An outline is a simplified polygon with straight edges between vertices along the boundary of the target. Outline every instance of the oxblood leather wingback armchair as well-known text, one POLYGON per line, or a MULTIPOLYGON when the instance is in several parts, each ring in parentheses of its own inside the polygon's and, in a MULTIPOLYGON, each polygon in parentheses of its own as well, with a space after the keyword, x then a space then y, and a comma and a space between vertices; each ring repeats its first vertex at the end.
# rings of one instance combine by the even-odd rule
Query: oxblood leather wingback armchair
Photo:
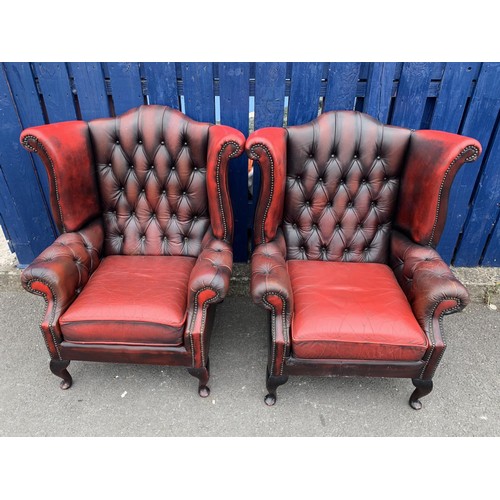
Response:
POLYGON ((199 379, 199 395, 208 397, 209 359, 209 340, 215 305, 227 294, 232 267, 233 216, 228 191, 227 169, 229 160, 243 152, 244 138, 240 132, 229 127, 197 122, 168 106, 141 106, 115 118, 57 123, 26 129, 21 136, 22 145, 29 151, 38 153, 44 162, 50 180, 51 208, 61 235, 22 273, 22 284, 29 292, 43 296, 46 302, 45 315, 40 326, 51 358, 50 370, 63 379, 60 386, 66 390, 73 382, 66 368, 71 360, 142 363, 182 366, 199 379))
POLYGON ((411 378, 416 388, 410 398, 410 406, 421 409, 420 399, 432 390, 432 378, 445 349, 442 328, 442 316, 461 310, 468 302, 468 293, 435 251, 445 223, 449 190, 456 172, 464 162, 474 161, 480 153, 480 144, 473 139, 449 133, 425 130, 417 131, 384 125, 367 115, 356 112, 327 112, 306 125, 256 130, 246 141, 247 156, 259 162, 262 178, 259 202, 256 210, 254 232, 255 247, 251 263, 251 291, 254 302, 270 310, 271 331, 268 364, 266 404, 275 404, 277 387, 287 381, 289 375, 352 375, 411 378))

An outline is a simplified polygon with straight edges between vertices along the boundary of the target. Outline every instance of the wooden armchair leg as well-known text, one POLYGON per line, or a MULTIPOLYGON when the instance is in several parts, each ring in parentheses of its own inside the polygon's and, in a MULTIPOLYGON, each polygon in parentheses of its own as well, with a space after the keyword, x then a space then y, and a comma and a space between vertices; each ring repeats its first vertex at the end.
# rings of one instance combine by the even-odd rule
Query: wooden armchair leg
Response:
POLYGON ((64 390, 69 389, 72 385, 72 377, 66 369, 71 362, 67 360, 60 360, 52 359, 50 362, 50 369, 53 374, 63 379, 60 384, 60 388, 64 390))
POLYGON ((422 407, 422 403, 418 399, 427 395, 432 391, 433 387, 433 381, 431 380, 416 379, 412 379, 412 383, 416 388, 410 397, 409 403, 412 408, 419 411, 422 407))
POLYGON ((210 390, 207 385, 210 376, 209 369, 209 360, 207 358, 206 367, 200 368, 188 368, 188 372, 199 380, 199 385, 198 392, 201 397, 205 398, 209 396, 210 390))
POLYGON ((289 380, 287 375, 278 376, 269 374, 269 369, 267 369, 267 376, 266 385, 268 393, 265 398, 265 403, 269 406, 273 406, 276 402, 277 398, 276 391, 279 386, 284 384, 289 380))

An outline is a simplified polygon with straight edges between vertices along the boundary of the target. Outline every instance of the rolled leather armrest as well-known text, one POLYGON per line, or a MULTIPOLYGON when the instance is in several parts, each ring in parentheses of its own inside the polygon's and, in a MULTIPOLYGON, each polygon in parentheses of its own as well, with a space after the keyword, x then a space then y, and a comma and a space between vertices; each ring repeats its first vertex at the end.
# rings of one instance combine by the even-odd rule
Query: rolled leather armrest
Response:
POLYGON ((100 263, 100 259, 103 243, 104 235, 101 221, 97 219, 80 231, 62 234, 46 249, 23 271, 21 278, 23 287, 30 292, 44 297, 46 304, 45 314, 40 325, 47 347, 52 358, 60 357, 58 347, 62 339, 58 321, 60 317, 76 298, 100 263))
POLYGON ((187 327, 185 333, 186 342, 191 350, 193 367, 205 367, 208 350, 208 342, 204 335, 206 318, 208 306, 222 301, 228 292, 232 268, 233 256, 231 246, 226 242, 218 239, 209 231, 204 238, 202 244, 202 250, 191 272, 188 288, 188 310, 187 327))
POLYGON ((21 277, 24 288, 33 293, 33 283, 39 282, 49 288, 57 303, 56 309, 60 314, 70 305, 86 284, 91 275, 99 265, 104 236, 101 220, 96 220, 78 232, 65 233, 60 236, 33 261, 23 272, 21 277))
POLYGON ((289 328, 291 317, 293 310, 293 297, 290 279, 287 269, 285 257, 286 253, 286 248, 283 234, 279 232, 276 239, 269 242, 258 245, 253 252, 251 263, 251 292, 254 303, 261 305, 268 309, 274 309, 283 314, 286 322, 286 327, 289 328))
POLYGON ((391 266, 397 278, 411 305, 415 316, 424 331, 429 332, 432 328, 432 322, 437 314, 441 315, 462 310, 469 302, 469 295, 466 289, 462 284, 453 274, 448 266, 434 249, 417 244, 412 241, 397 231, 393 231, 391 241, 391 266))

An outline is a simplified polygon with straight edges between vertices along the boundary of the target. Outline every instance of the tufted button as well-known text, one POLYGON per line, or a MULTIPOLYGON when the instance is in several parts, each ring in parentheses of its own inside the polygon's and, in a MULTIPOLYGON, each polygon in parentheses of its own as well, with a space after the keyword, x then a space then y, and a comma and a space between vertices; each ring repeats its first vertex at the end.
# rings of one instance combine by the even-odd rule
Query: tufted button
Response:
POLYGON ((134 169, 134 165, 132 164, 130 164, 129 167, 130 169, 134 169))
POLYGON ((376 206, 376 202, 374 201, 372 201, 370 205, 373 207, 376 206))
POLYGON ((319 177, 318 182, 323 183, 324 182, 322 177, 319 177))
POLYGON ((309 205, 311 204, 309 200, 305 202, 306 207, 307 206, 311 206, 309 205))
POLYGON ((350 250, 347 248, 345 248, 344 251, 344 253, 348 253, 350 250))
POLYGON ((389 180, 388 179, 386 175, 383 179, 385 181, 389 180))
POLYGON ((120 191, 124 191, 125 189, 126 188, 122 186, 120 189, 120 191))
POLYGON ((176 170, 176 167, 174 166, 172 166, 171 170, 174 171, 176 170))
POLYGON ((362 184, 366 184, 367 183, 367 179, 365 178, 362 179, 362 184))
POLYGON ((174 213, 172 213, 171 216, 172 219, 176 219, 176 214, 174 213))
POLYGON ((112 167, 112 163, 108 163, 108 167, 112 167))
POLYGON ((185 196, 187 194, 186 191, 182 191, 182 195, 185 196))
POLYGON ((357 226, 358 229, 361 229, 363 226, 360 222, 357 226))
POLYGON ((341 227, 340 223, 338 223, 334 226, 338 229, 342 228, 341 227))
POLYGON ((301 180, 301 176, 299 174, 297 175, 296 176, 296 180, 301 180))
POLYGON ((364 252, 368 252, 369 250, 368 246, 367 248, 366 246, 364 249, 364 252))
POLYGON ((302 253, 305 249, 302 245, 299 249, 302 253))
POLYGON ((314 229, 318 229, 316 228, 318 227, 316 223, 314 223, 313 225, 312 223, 312 228, 314 229))
POLYGON ((161 145, 165 145, 165 141, 163 139, 160 143, 161 145))
POLYGON ((332 203, 330 200, 327 204, 327 207, 332 207, 332 203))
POLYGON ((331 158, 335 158, 335 153, 332 153, 331 156, 331 158))
POLYGON ((193 171, 198 171, 198 167, 194 166, 193 169, 193 171))
POLYGON ((188 145, 188 142, 186 141, 184 141, 183 145, 186 146, 188 145))
POLYGON ((381 158, 380 154, 379 156, 378 154, 376 158, 378 159, 376 160, 378 160, 382 159, 381 158))
POLYGON ((125 235, 121 234, 119 235, 120 239, 123 239, 125 237, 123 236, 125 235))
POLYGON ((380 229, 378 230, 382 229, 383 225, 382 224, 378 224, 377 229, 380 229))
POLYGON ((311 152, 309 155, 309 158, 313 158, 313 154, 311 152))
POLYGON ((142 144, 142 140, 138 140, 138 144, 142 144))
POLYGON ((141 192, 144 193, 145 191, 144 187, 142 190, 141 188, 141 192))
POLYGON ((142 235, 141 238, 142 242, 143 241, 146 239, 145 235, 142 235))
POLYGON ((154 212, 152 215, 151 213, 151 218, 154 219, 156 219, 156 215, 154 212))
POLYGON ((162 194, 166 194, 166 190, 164 188, 162 191, 162 194))
POLYGON ((352 207, 353 206, 353 202, 349 201, 351 202, 348 202, 347 207, 352 207))
POLYGON ((152 165, 151 164, 150 169, 154 169, 155 167, 156 166, 152 165))
POLYGON ((186 235, 184 238, 185 243, 186 242, 188 241, 188 237, 186 235))
POLYGON ((354 159, 358 159, 358 155, 356 153, 353 157, 354 159))
POLYGON ((118 138, 115 142, 117 145, 120 144, 120 140, 119 142, 118 138))
POLYGON ((163 236, 163 241, 167 241, 167 236, 163 236))
POLYGON ((345 179, 343 178, 340 179, 340 184, 344 185, 345 183, 345 179))
POLYGON ((132 211, 131 214, 131 216, 135 216, 135 211, 132 211))

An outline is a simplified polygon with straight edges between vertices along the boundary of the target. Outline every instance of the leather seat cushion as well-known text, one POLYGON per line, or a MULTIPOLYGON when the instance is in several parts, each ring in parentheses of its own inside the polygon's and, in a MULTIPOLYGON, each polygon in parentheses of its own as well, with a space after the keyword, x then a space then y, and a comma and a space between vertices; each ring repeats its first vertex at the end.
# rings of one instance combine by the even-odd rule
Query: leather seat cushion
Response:
POLYGON ((191 271, 196 261, 196 258, 180 256, 120 256, 105 257, 81 293, 60 319, 60 325, 64 340, 77 343, 176 346, 183 343, 184 324, 186 319, 188 284, 191 271))
POLYGON ((347 359, 413 361, 422 359, 428 345, 427 338, 414 317, 412 310, 391 269, 384 264, 370 263, 350 263, 296 260, 287 262, 293 292, 294 308, 291 330, 293 356, 300 358, 327 359, 347 359))

